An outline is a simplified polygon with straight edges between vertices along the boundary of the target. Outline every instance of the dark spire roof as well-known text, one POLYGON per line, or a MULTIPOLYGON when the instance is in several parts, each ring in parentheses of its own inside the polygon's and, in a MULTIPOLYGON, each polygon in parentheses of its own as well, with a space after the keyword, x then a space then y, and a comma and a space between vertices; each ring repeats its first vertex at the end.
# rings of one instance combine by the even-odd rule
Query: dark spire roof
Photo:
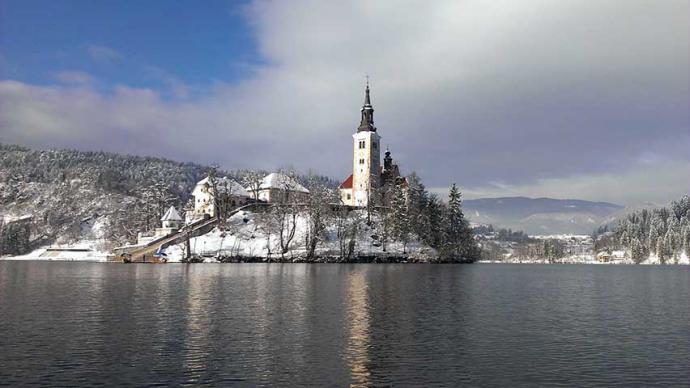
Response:
POLYGON ((374 110, 371 104, 369 83, 367 75, 367 80, 366 84, 364 104, 361 110, 361 120, 360 124, 358 128, 358 132, 365 131, 376 131, 374 124, 373 114, 374 110))
POLYGON ((386 148, 384 160, 384 165, 383 167, 384 171, 390 171, 393 167, 393 162, 390 151, 387 146, 386 148))
POLYGON ((370 92, 368 76, 367 77, 365 93, 365 97, 364 106, 371 106, 370 96, 370 92))

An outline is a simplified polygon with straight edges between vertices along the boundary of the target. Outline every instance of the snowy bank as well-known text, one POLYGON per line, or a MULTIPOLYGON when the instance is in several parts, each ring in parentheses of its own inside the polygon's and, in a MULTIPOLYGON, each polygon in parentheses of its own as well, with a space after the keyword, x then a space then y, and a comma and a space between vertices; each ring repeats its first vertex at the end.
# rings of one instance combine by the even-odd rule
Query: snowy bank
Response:
MULTIPOLYGON (((304 261, 307 255, 308 218, 301 214, 296 217, 296 226, 295 235, 286 253, 281 255, 278 234, 270 231, 262 223, 263 214, 249 211, 241 211, 230 218, 225 229, 217 228, 204 235, 190 239, 190 254, 207 262, 215 262, 219 259, 241 261, 284 261, 289 262, 304 261)), ((363 224, 354 241, 354 253, 352 261, 383 262, 403 262, 407 261, 426 262, 437 256, 435 251, 413 238, 406 247, 399 243, 388 243, 384 246, 375 229, 363 224)), ((335 225, 329 225, 315 252, 315 261, 340 261, 340 245, 335 225)), ((185 244, 181 243, 165 248, 164 252, 169 262, 180 262, 185 254, 185 244)))

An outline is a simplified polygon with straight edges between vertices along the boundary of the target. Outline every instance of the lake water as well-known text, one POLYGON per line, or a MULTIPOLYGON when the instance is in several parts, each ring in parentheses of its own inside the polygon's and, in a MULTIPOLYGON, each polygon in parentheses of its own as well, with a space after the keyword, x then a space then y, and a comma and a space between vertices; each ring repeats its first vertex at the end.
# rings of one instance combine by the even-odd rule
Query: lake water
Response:
POLYGON ((685 267, 566 265, 417 265, 199 264, 135 265, 63 262, 0 262, 0 385, 175 385, 179 384, 304 386, 386 385, 407 386, 456 386, 460 384, 502 386, 690 386, 690 271, 685 267))

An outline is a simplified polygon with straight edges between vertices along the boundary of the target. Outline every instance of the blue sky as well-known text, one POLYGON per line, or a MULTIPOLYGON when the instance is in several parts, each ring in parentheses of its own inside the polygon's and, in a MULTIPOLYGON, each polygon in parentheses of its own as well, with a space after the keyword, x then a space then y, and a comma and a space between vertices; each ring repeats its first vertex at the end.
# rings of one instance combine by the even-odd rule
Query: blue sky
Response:
POLYGON ((25 1, 0 0, 0 142, 43 148, 72 148, 160 156, 177 160, 219 164, 227 169, 292 167, 305 172, 311 169, 341 180, 351 172, 352 134, 358 125, 365 74, 370 74, 377 129, 405 174, 415 170, 428 187, 443 192, 455 181, 468 197, 515 195, 602 200, 623 204, 670 201, 690 191, 689 43, 690 7, 689 0, 491 0, 424 0, 156 1, 25 1))
POLYGON ((194 1, 51 1, 1 1, 2 22, 0 27, 4 65, 2 71, 2 77, 34 84, 52 84, 56 74, 66 69, 88 73, 100 79, 102 88, 107 90, 117 83, 138 87, 160 88, 165 74, 186 83, 203 86, 219 81, 232 83, 248 76, 249 65, 259 62, 260 58, 255 49, 255 41, 244 13, 245 1, 203 1, 203 7, 197 7, 194 1))

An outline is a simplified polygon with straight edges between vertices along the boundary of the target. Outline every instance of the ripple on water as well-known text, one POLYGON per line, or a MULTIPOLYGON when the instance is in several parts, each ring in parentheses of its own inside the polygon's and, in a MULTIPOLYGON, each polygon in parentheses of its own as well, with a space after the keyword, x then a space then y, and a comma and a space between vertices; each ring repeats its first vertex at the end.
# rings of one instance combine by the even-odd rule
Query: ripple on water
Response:
POLYGON ((690 386, 690 276, 684 267, 489 265, 451 266, 397 265, 301 265, 267 264, 132 266, 85 263, 0 262, 0 385, 178 385, 377 386, 398 385, 427 386, 485 385, 504 386, 690 386))

